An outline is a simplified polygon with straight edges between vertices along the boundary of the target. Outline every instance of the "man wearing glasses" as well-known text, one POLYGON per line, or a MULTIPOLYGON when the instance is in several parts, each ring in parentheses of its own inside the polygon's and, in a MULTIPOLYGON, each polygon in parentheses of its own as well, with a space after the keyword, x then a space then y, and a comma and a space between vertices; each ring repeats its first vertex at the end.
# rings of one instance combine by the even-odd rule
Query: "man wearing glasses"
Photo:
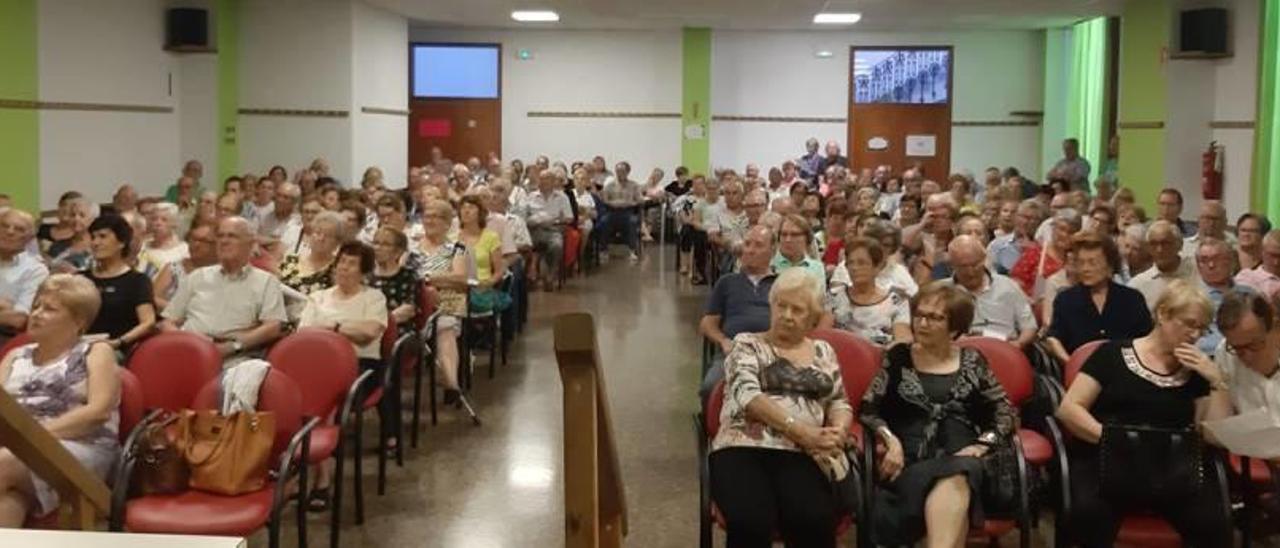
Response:
MULTIPOLYGON (((1221 305, 1225 296, 1235 288, 1233 273, 1235 269, 1236 257, 1234 250, 1228 242, 1214 237, 1204 236, 1203 229, 1197 237, 1198 243, 1195 249, 1195 257, 1202 288, 1215 307, 1215 312, 1221 305)), ((1210 356, 1214 356, 1223 338, 1222 334, 1216 322, 1211 322, 1197 343, 1201 351, 1210 356)))
POLYGON ((1149 309, 1153 311, 1158 298, 1169 284, 1178 279, 1195 281, 1196 272, 1192 261, 1181 256, 1183 239, 1178 228, 1167 220, 1156 220, 1147 230, 1146 239, 1154 264, 1145 271, 1135 274, 1129 284, 1142 294, 1149 309))
POLYGON ((1238 414, 1268 408, 1273 414, 1280 410, 1280 313, 1280 301, 1269 299, 1255 292, 1245 289, 1229 291, 1224 298, 1216 316, 1216 321, 1224 336, 1215 355, 1215 361, 1223 373, 1229 388, 1234 408, 1238 414))

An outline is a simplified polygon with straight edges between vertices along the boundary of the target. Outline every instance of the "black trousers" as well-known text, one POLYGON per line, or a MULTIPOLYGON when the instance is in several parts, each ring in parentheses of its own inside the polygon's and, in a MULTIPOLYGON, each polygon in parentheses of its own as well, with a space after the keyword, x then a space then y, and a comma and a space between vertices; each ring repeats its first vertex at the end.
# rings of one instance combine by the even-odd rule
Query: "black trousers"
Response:
MULTIPOLYGON (((395 420, 399 419, 395 413, 397 407, 396 403, 400 396, 398 387, 385 387, 382 397, 378 404, 380 432, 387 437, 394 437, 397 430, 395 420)), ((362 404, 372 390, 383 386, 385 363, 382 359, 360 358, 358 362, 362 373, 369 370, 374 371, 373 377, 356 405, 362 404)), ((399 372, 392 372, 393 376, 399 372)))
POLYGON ((789 548, 834 547, 837 518, 837 504, 832 485, 811 457, 799 452, 757 448, 735 447, 716 451, 710 455, 711 495, 727 522, 727 548, 769 548, 776 530, 789 548))
POLYGON ((690 225, 684 225, 681 231, 679 243, 679 251, 684 252, 693 251, 694 266, 695 270, 700 276, 706 276, 707 249, 708 237, 705 231, 695 229, 690 225))
POLYGON ((1150 511, 1169 522, 1178 532, 1186 546, 1201 548, 1214 548, 1231 546, 1232 531, 1225 509, 1208 470, 1199 494, 1193 497, 1180 497, 1172 501, 1167 497, 1148 497, 1136 496, 1133 500, 1121 501, 1111 500, 1101 492, 1099 465, 1096 455, 1071 458, 1071 471, 1072 512, 1067 525, 1070 529, 1067 536, 1087 548, 1113 546, 1124 514, 1135 511, 1150 511))

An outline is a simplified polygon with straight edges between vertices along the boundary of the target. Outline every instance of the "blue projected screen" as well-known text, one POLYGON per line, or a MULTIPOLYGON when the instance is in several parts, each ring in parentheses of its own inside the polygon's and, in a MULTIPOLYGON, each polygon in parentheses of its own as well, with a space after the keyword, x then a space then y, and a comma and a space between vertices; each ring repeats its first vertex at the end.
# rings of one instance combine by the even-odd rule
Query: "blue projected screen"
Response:
POLYGON ((863 104, 885 103, 912 104, 945 104, 949 102, 949 89, 951 65, 950 49, 908 49, 900 50, 878 49, 859 49, 854 51, 853 77, 856 103, 863 104))
POLYGON ((414 45, 412 49, 412 92, 414 97, 425 98, 473 98, 494 99, 499 97, 499 47, 495 45, 414 45))

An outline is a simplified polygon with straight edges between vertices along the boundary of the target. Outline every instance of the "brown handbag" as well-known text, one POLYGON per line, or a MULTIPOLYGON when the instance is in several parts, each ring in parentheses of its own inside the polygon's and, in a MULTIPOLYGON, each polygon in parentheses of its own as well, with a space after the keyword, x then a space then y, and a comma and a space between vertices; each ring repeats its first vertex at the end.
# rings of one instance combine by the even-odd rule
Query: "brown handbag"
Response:
POLYGON ((266 481, 268 462, 275 436, 275 418, 272 412, 239 412, 224 416, 213 410, 190 411, 184 410, 177 423, 182 453, 190 469, 189 487, 196 489, 226 495, 237 495, 261 489, 266 481))
POLYGON ((171 494, 186 490, 189 482, 189 469, 182 453, 176 443, 172 426, 178 415, 169 415, 159 420, 147 424, 140 435, 137 458, 129 492, 132 497, 162 494, 171 494))

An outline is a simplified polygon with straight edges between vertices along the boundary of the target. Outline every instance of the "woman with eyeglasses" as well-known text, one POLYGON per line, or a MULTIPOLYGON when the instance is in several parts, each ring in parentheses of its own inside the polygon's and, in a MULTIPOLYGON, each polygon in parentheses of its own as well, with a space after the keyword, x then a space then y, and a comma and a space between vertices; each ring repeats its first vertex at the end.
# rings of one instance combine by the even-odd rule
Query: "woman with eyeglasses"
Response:
POLYGON ((844 244, 844 264, 851 283, 842 287, 833 288, 825 297, 826 313, 820 327, 831 327, 852 332, 878 346, 884 347, 896 342, 908 342, 912 339, 907 301, 903 294, 881 287, 876 281, 886 259, 879 242, 868 238, 854 238, 844 244))
POLYGON ((872 514, 866 522, 877 545, 910 545, 923 538, 928 546, 963 546, 970 527, 980 527, 984 518, 984 458, 995 449, 1006 444, 1015 427, 1016 416, 1003 388, 979 351, 957 347, 955 340, 970 330, 976 306, 971 294, 947 282, 937 281, 924 285, 911 301, 911 343, 891 346, 884 355, 883 364, 863 398, 860 418, 884 449, 876 470, 870 471, 882 484, 876 489, 872 514))
POLYGON ((423 237, 405 265, 438 291, 438 309, 440 313, 435 325, 436 357, 444 390, 445 404, 452 404, 458 401, 459 391, 458 374, 459 354, 457 340, 461 327, 460 319, 466 315, 467 262, 465 246, 451 239, 448 234, 455 213, 451 205, 442 199, 432 199, 425 204, 422 214, 423 237))
POLYGON ((1211 320, 1213 305, 1202 291, 1187 281, 1171 282, 1155 303, 1156 324, 1149 334, 1133 339, 1115 338, 1096 348, 1068 389, 1055 416, 1073 437, 1069 442, 1072 513, 1068 517, 1070 536, 1085 547, 1112 546, 1119 528, 1123 510, 1133 508, 1153 511, 1176 528, 1186 545, 1197 547, 1232 546, 1230 524, 1211 480, 1184 482, 1190 478, 1164 475, 1175 469, 1173 459, 1193 457, 1175 447, 1172 438, 1160 446, 1166 462, 1152 462, 1152 468, 1123 470, 1124 475, 1160 475, 1143 484, 1161 486, 1157 490, 1116 494, 1100 484, 1104 481, 1103 463, 1107 458, 1101 447, 1109 443, 1104 432, 1107 428, 1183 430, 1195 429, 1205 421, 1223 419, 1232 413, 1227 383, 1217 365, 1194 345, 1211 320))
POLYGON ((1092 231, 1081 231, 1071 238, 1071 258, 1074 262, 1075 285, 1062 290, 1053 298, 1051 310, 1047 310, 1049 321, 1045 339, 1051 353, 1065 364, 1076 349, 1088 342, 1103 339, 1135 339, 1150 333, 1152 326, 1152 319, 1142 295, 1135 289, 1115 282, 1114 275, 1121 263, 1120 252, 1113 240, 1092 231))

